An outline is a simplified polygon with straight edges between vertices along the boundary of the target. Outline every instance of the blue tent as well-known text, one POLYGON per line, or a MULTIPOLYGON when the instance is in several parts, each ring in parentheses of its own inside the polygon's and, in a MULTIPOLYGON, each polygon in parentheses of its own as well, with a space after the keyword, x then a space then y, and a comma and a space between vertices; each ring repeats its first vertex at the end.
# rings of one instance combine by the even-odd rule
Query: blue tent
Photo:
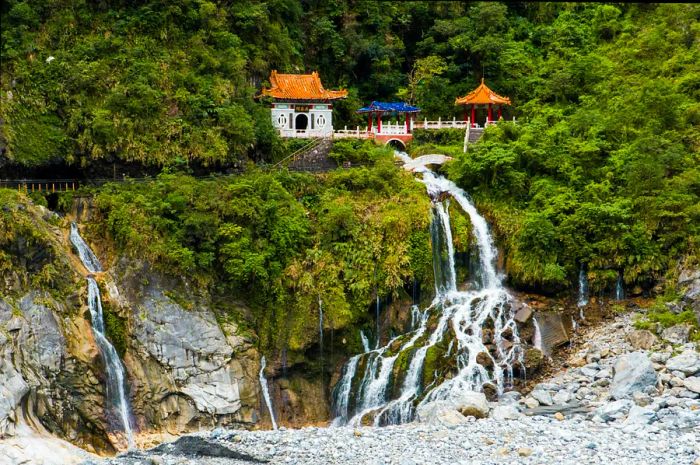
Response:
POLYGON ((358 113, 384 112, 401 113, 416 113, 420 111, 419 107, 412 106, 402 102, 380 102, 374 101, 368 106, 357 110, 358 113))

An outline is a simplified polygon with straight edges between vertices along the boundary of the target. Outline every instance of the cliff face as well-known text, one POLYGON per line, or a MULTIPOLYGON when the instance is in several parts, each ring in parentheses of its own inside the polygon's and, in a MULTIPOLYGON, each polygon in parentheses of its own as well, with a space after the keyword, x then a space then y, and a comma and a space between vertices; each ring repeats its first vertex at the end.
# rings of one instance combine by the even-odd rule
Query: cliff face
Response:
MULTIPOLYGON (((91 328, 84 271, 65 240, 67 222, 19 196, 14 196, 3 208, 3 225, 9 225, 2 239, 3 261, 0 300, 0 435, 7 438, 19 433, 22 424, 62 437, 87 450, 103 453, 114 453, 117 440, 112 434, 105 399, 104 367, 91 328), (9 228, 10 223, 22 226, 9 228)), ((118 350, 126 368, 128 389, 138 433, 137 442, 148 443, 149 434, 175 434, 219 425, 251 427, 259 420, 258 353, 252 346, 253 334, 242 335, 234 321, 216 321, 210 302, 199 300, 181 291, 181 298, 174 300, 170 283, 149 272, 147 264, 117 261, 113 269, 96 277, 102 289, 107 333, 118 350)))
POLYGON ((217 322, 210 303, 182 292, 179 298, 172 297, 174 284, 149 271, 147 264, 120 260, 106 278, 112 280, 113 285, 108 285, 111 310, 126 320, 127 346, 123 360, 131 379, 133 405, 143 431, 164 431, 173 434, 221 425, 253 426, 259 419, 258 408, 258 387, 259 354, 252 344, 252 335, 243 335, 236 323, 229 321, 217 322))

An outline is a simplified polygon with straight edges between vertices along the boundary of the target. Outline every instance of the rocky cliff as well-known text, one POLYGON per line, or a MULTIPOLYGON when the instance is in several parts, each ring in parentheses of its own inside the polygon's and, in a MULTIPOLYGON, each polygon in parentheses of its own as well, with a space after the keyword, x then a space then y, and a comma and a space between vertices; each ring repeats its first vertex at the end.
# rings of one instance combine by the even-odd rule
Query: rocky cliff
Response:
MULTIPOLYGON (((2 214, 0 308, 0 437, 14 437, 25 423, 40 431, 46 430, 89 451, 108 453, 115 452, 116 439, 111 433, 109 415, 105 407, 104 372, 100 355, 93 338, 86 302, 85 272, 65 240, 67 221, 13 193, 4 203, 2 214)), ((103 291, 107 333, 119 351, 127 372, 130 397, 141 443, 148 444, 150 435, 175 434, 221 425, 250 427, 259 421, 258 353, 253 347, 254 334, 243 334, 234 321, 217 321, 210 303, 187 294, 186 290, 171 291, 177 285, 149 272, 147 264, 116 261, 108 272, 96 277, 103 291)))

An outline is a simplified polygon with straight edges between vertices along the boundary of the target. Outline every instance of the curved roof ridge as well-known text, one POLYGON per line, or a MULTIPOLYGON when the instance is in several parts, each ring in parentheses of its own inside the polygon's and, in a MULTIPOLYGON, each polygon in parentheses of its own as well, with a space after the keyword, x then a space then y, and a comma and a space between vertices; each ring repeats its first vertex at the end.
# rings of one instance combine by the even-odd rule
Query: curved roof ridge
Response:
POLYGON ((316 100, 330 100, 343 98, 347 97, 348 91, 344 89, 334 91, 325 89, 320 79, 318 72, 314 71, 310 74, 290 74, 278 73, 277 70, 272 70, 270 76, 270 88, 263 88, 261 92, 261 96, 268 96, 279 99, 316 100))
POLYGON ((500 104, 511 105, 511 101, 508 97, 504 97, 491 90, 484 82, 484 78, 482 77, 480 85, 463 97, 458 97, 455 101, 455 105, 480 104, 500 104))

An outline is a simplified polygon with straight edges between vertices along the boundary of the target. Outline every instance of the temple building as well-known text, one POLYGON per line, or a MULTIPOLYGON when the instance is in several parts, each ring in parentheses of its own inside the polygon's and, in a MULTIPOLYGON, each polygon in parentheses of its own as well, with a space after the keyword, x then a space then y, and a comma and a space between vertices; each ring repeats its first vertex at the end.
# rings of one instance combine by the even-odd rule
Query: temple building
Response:
POLYGON ((477 127, 477 120, 476 110, 482 108, 487 110, 486 120, 484 126, 489 124, 495 122, 494 118, 493 109, 497 110, 497 120, 502 117, 502 105, 511 105, 510 99, 499 95, 494 92, 484 83, 483 77, 479 86, 465 96, 456 98, 455 105, 465 105, 464 116, 464 120, 467 121, 468 117, 471 122, 472 127, 477 127), (472 110, 469 117, 468 109, 472 110))
POLYGON ((310 74, 280 74, 274 69, 269 77, 270 87, 262 90, 261 96, 268 96, 272 98, 272 104, 271 115, 273 126, 278 129, 282 137, 296 137, 300 138, 313 137, 330 137, 333 133, 332 111, 333 107, 332 101, 347 97, 347 90, 332 91, 324 89, 317 71, 310 74))

